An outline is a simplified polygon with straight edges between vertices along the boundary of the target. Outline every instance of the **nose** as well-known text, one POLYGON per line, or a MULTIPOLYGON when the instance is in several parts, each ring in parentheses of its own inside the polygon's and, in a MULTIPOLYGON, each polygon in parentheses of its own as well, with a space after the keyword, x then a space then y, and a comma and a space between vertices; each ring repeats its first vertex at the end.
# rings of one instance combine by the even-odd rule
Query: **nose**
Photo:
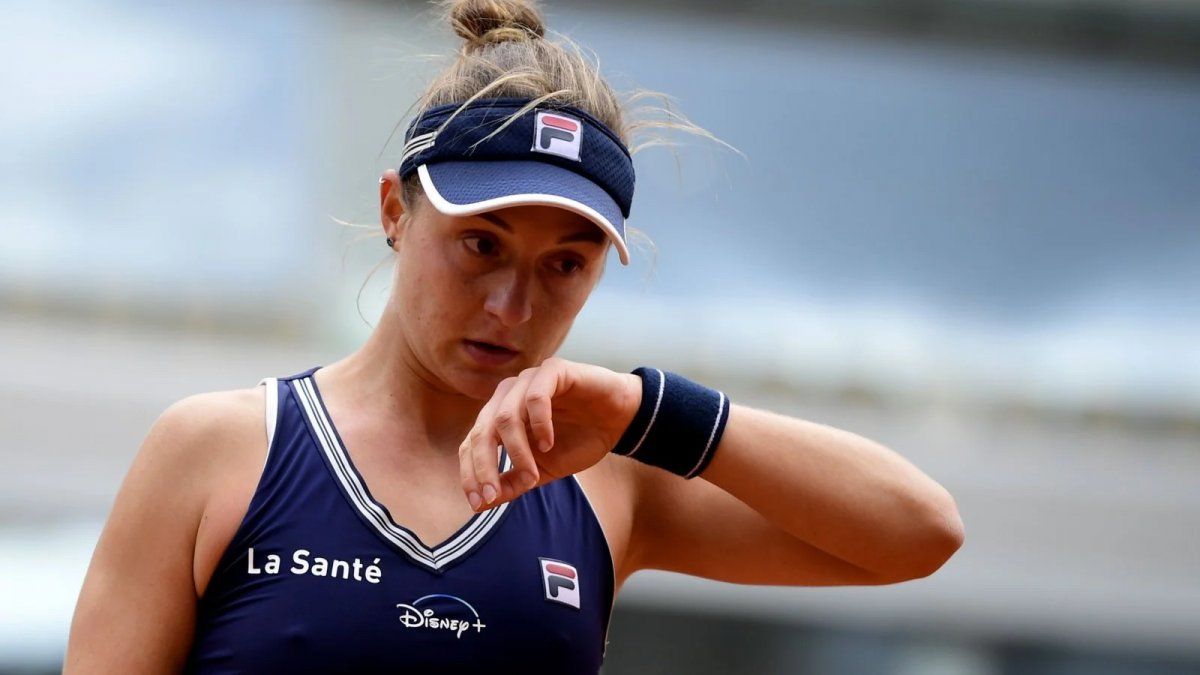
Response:
POLYGON ((530 319, 532 314, 530 279, 530 275, 521 273, 518 269, 510 267, 496 272, 494 283, 489 290, 485 303, 485 311, 497 317, 505 326, 514 327, 530 319))

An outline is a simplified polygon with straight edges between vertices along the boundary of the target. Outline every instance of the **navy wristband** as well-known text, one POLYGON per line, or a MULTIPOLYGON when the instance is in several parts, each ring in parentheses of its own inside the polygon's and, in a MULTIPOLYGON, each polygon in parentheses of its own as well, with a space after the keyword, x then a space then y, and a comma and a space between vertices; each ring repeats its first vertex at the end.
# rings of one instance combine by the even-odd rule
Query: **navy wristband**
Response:
POLYGON ((728 419, 730 402, 723 392, 706 387, 673 372, 643 366, 631 371, 642 379, 642 400, 634 418, 612 451, 690 479, 702 473, 712 459, 728 419))

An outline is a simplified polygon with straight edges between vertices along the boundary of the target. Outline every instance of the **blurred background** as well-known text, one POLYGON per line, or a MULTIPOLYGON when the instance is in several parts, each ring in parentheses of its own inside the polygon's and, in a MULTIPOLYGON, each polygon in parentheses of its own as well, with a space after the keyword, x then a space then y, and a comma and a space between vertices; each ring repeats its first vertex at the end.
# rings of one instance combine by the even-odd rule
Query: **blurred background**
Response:
MULTIPOLYGON (((630 222, 657 243, 626 268, 613 264, 578 320, 562 355, 622 370, 650 362, 724 388, 734 400, 857 431, 908 457, 956 496, 967 542, 942 570, 929 578, 884 588, 752 588, 648 571, 635 575, 616 602, 605 673, 1200 674, 1200 4, 1191 0, 841 0, 706 2, 549 2, 547 24, 595 50, 615 87, 665 90, 692 119, 746 154, 687 138, 677 155, 657 147, 637 155, 638 195, 630 222)), ((56 2, 9 2, 0 16, 0 430, 0 673, 38 673, 58 670, 78 589, 110 501, 148 427, 167 405, 194 392, 245 387, 338 359, 364 341, 385 302, 390 265, 363 279, 388 256, 379 234, 337 223, 377 224, 377 175, 397 163, 407 111, 418 92, 459 43, 428 6, 417 2, 56 2)))

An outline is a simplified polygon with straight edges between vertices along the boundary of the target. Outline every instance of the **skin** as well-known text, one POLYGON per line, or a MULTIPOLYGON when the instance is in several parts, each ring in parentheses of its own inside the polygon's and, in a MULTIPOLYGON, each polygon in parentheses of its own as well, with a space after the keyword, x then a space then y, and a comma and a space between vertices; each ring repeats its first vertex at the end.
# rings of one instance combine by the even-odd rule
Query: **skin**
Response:
MULTIPOLYGON (((470 217, 441 215, 422 196, 406 210, 395 171, 388 170, 380 181, 381 227, 395 242, 396 267, 389 304, 371 336, 357 351, 316 371, 317 383, 349 452, 375 497, 426 543, 442 542, 475 512, 518 497, 530 488, 574 473, 598 513, 620 585, 637 569, 664 569, 730 582, 787 585, 877 585, 925 577, 937 570, 963 543, 963 525, 950 493, 898 454, 851 432, 734 403, 722 438, 702 476, 689 481, 610 452, 641 403, 638 377, 554 356, 602 274, 609 244, 600 230, 580 215, 547 206, 521 206, 470 217), (503 366, 483 366, 472 358, 463 339, 509 344, 521 353, 503 366), (503 441, 515 467, 497 476, 494 450, 503 441)), ((119 492, 91 562, 74 616, 65 664, 66 673, 178 673, 191 646, 196 605, 249 506, 266 455, 263 392, 257 388, 194 395, 169 406, 151 428, 119 492)))

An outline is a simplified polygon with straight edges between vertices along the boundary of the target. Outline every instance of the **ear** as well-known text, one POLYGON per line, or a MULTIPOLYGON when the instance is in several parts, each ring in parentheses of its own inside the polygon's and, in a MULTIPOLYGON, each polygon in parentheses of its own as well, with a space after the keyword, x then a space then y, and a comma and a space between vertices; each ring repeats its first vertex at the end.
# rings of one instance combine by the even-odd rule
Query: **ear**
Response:
POLYGON ((379 185, 380 193, 380 218, 385 237, 390 237, 398 241, 403 227, 404 206, 401 199, 402 187, 398 173, 393 169, 388 169, 381 176, 379 185))

